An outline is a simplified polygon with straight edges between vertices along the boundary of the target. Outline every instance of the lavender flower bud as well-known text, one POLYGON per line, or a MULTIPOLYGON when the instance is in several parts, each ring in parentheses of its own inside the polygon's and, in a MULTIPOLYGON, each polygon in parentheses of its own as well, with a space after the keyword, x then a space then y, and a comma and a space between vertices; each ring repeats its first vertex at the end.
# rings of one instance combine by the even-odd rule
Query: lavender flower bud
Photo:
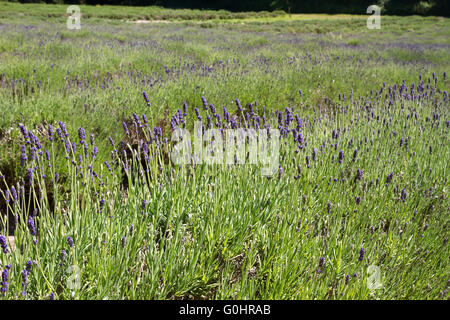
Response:
POLYGON ((353 161, 356 161, 357 153, 358 153, 358 149, 357 148, 354 150, 353 157, 353 161))
POLYGON ((363 261, 364 255, 365 255, 365 251, 364 248, 361 248, 360 252, 359 261, 363 261))
POLYGON ((144 91, 143 90, 143 95, 145 102, 146 100, 147 106, 150 106, 151 105, 150 102, 149 98, 146 92, 144 91))
POLYGON ((7 268, 5 268, 2 273, 2 279, 0 292, 1 292, 3 296, 5 296, 7 289, 8 291, 9 283, 8 285, 9 272, 7 268))
POLYGON ((18 198, 17 192, 14 186, 12 186, 11 189, 11 196, 14 203, 18 198))
POLYGON ((124 121, 122 124, 126 135, 129 135, 129 131, 126 123, 124 121))
POLYGON ((319 268, 322 268, 324 264, 325 260, 324 256, 323 258, 322 256, 319 260, 319 268))
POLYGON ((36 232, 34 220, 32 216, 29 216, 28 221, 28 227, 30 232, 32 236, 35 236, 36 234, 36 232))
POLYGON ((7 205, 10 201, 10 194, 9 190, 6 190, 5 193, 5 199, 7 205))
POLYGON ((80 144, 83 145, 86 139, 85 129, 84 131, 84 129, 80 127, 78 130, 78 135, 80 140, 80 144))
POLYGON ((25 163, 28 159, 26 153, 25 147, 23 144, 21 147, 21 152, 22 150, 20 161, 21 159, 21 164, 20 164, 22 168, 25 164, 25 163))
POLYGON ((68 137, 69 135, 69 134, 64 123, 60 121, 58 123, 61 129, 61 130, 65 137, 68 137))
POLYGON ((21 274, 22 274, 22 286, 25 287, 26 285, 27 280, 28 276, 28 271, 24 269, 21 274))
POLYGON ((392 181, 394 174, 392 171, 387 177, 386 179, 386 183, 388 184, 392 183, 392 181))
POLYGON ((65 250, 62 250, 61 253, 61 260, 60 265, 61 267, 64 263, 66 257, 66 253, 65 250))
POLYGON ((204 106, 204 109, 207 110, 208 110, 208 103, 205 97, 203 96, 202 95, 201 99, 204 106))
POLYGON ((26 270, 29 274, 33 265, 33 263, 30 259, 29 261, 27 261, 25 270, 26 270))
POLYGON ((349 282, 351 277, 349 277, 351 276, 347 274, 345 278, 345 284, 347 285, 349 282))
POLYGON ((74 246, 74 242, 72 238, 72 237, 69 236, 68 238, 67 236, 67 240, 69 247, 73 247, 74 246))
POLYGON ((339 159, 339 163, 341 164, 343 163, 344 155, 344 151, 342 150, 340 150, 338 158, 339 159))
POLYGON ((406 188, 403 188, 401 194, 401 198, 403 202, 405 202, 407 197, 407 193, 405 189, 406 188))
POLYGON ((110 136, 109 139, 110 143, 114 148, 115 146, 115 144, 112 138, 110 136))
POLYGON ((5 254, 9 252, 7 246, 7 244, 6 237, 2 235, 0 235, 0 246, 2 250, 5 254))
POLYGON ((105 201, 106 200, 102 199, 100 201, 100 212, 101 214, 103 210, 105 205, 105 201))
POLYGON ((363 175, 363 171, 362 170, 358 168, 357 171, 355 179, 358 180, 362 180, 363 175))

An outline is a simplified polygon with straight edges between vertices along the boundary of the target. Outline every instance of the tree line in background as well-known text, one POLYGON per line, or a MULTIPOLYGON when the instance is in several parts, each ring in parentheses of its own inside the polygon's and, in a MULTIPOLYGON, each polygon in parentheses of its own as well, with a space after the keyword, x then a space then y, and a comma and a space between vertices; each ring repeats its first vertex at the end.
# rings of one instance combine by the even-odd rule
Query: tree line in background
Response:
POLYGON ((423 15, 429 15, 450 16, 450 0, 342 0, 338 1, 322 0, 219 0, 215 1, 207 0, 105 0, 107 1, 98 0, 6 0, 10 2, 63 4, 116 5, 142 6, 155 5, 170 8, 209 9, 222 9, 232 11, 266 11, 283 10, 289 13, 333 13, 366 14, 367 7, 373 4, 381 5, 383 14, 400 15, 410 15, 414 14, 423 15))

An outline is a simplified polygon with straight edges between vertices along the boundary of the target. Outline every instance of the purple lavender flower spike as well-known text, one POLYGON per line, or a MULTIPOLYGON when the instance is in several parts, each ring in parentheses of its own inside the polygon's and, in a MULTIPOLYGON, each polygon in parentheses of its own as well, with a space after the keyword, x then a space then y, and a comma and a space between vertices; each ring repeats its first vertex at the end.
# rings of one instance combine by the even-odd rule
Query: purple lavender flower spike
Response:
POLYGON ((11 194, 10 192, 13 202, 17 201, 18 197, 18 196, 17 192, 14 186, 12 186, 11 189, 11 194))
POLYGON ((105 205, 105 201, 106 200, 102 199, 100 201, 100 212, 101 214, 103 210, 105 205))
POLYGON ((36 236, 36 232, 34 220, 32 216, 29 216, 28 221, 28 226, 30 233, 32 236, 36 236))
POLYGON ((202 95, 201 99, 204 106, 204 109, 207 110, 208 110, 208 103, 205 97, 203 96, 202 95))
POLYGON ((360 169, 358 167, 355 179, 358 180, 362 180, 364 172, 360 169))
POLYGON ((239 99, 237 97, 235 101, 238 108, 239 113, 240 112, 243 111, 241 103, 239 99))
POLYGON ((122 124, 126 135, 129 135, 129 131, 126 123, 124 121, 122 124))
POLYGON ((348 273, 345 278, 345 283, 347 286, 349 282, 351 277, 350 276, 348 273))
POLYGON ((67 136, 68 138, 69 134, 64 123, 60 121, 58 123, 62 132, 66 138, 67 136))
POLYGON ((6 292, 8 289, 9 285, 8 281, 9 277, 9 272, 7 268, 5 268, 2 273, 2 279, 0 292, 1 292, 4 297, 6 293, 6 292))
POLYGON ((146 100, 147 106, 151 107, 149 106, 151 105, 150 102, 148 95, 145 91, 143 91, 143 95, 145 102, 146 100))
POLYGON ((33 265, 33 262, 30 260, 28 260, 26 264, 25 270, 29 273, 31 272, 31 269, 33 265))
POLYGON ((21 145, 21 156, 20 161, 21 159, 21 164, 20 164, 22 168, 25 164, 25 163, 28 159, 27 155, 26 154, 26 150, 24 145, 21 145))
POLYGON ((67 240, 69 247, 73 247, 74 246, 74 242, 72 237, 68 236, 70 237, 67 237, 67 240))
POLYGON ((338 160, 339 158, 339 163, 341 164, 343 163, 344 155, 344 151, 342 150, 340 150, 338 160))
POLYGON ((403 188, 401 194, 401 199, 404 203, 405 202, 407 197, 407 193, 405 189, 406 188, 403 188))
POLYGON ((53 137, 54 133, 52 125, 49 124, 48 129, 49 141, 53 141, 54 139, 53 137))
POLYGON ((188 110, 187 106, 187 102, 184 102, 183 107, 183 116, 186 117, 187 115, 187 110, 188 110))
POLYGON ((361 248, 360 252, 359 261, 363 261, 364 255, 365 255, 365 251, 364 248, 361 248))
POLYGON ((387 177, 386 179, 386 183, 388 184, 392 183, 392 181, 394 174, 392 171, 387 177))
POLYGON ((80 127, 78 130, 78 135, 80 140, 80 144, 83 145, 86 139, 86 134, 84 129, 80 127))
POLYGON ((319 268, 322 268, 324 264, 325 260, 324 256, 323 258, 322 256, 319 260, 319 268))
POLYGON ((64 263, 66 256, 66 252, 67 251, 63 250, 61 252, 61 260, 60 265, 61 267, 64 263))
POLYGON ((138 127, 142 128, 142 127, 139 116, 135 113, 133 113, 134 122, 136 123, 138 127))
POLYGON ((27 283, 29 272, 25 269, 24 269, 21 274, 22 276, 22 289, 23 287, 22 295, 25 296, 26 294, 26 289, 27 283))
POLYGON ((0 235, 0 246, 2 250, 5 254, 9 252, 8 248, 7 247, 6 237, 2 235, 0 235))

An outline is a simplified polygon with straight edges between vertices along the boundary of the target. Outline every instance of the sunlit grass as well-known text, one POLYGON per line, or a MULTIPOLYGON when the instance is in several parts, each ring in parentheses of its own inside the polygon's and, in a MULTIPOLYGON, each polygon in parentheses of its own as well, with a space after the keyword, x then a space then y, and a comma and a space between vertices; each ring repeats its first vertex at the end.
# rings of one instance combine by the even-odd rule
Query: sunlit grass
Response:
POLYGON ((449 19, 434 17, 382 17, 382 30, 366 29, 366 15, 299 15, 226 12, 102 6, 81 6, 82 30, 67 30, 65 6, 0 4, 0 175, 1 235, 14 237, 7 240, 9 253, 0 252, 0 272, 10 263, 9 287, 3 299, 48 299, 52 292, 57 299, 448 299, 448 234, 449 84, 447 74, 450 66, 449 19), (192 130, 196 106, 205 122, 209 115, 216 122, 211 110, 204 110, 202 95, 223 115, 225 106, 234 118, 249 112, 249 102, 255 109, 253 116, 272 118, 271 126, 278 127, 277 111, 282 111, 282 128, 285 124, 286 109, 302 118, 302 127, 294 120, 290 121, 288 137, 281 139, 280 165, 284 171, 269 178, 262 176, 259 165, 176 167, 163 156, 171 149, 163 140, 170 137, 172 116, 187 103, 186 128, 192 130), (150 140, 147 130, 134 140, 125 134, 121 123, 126 122, 134 135, 138 131, 134 111, 142 122, 145 113, 150 129, 161 127, 165 136, 150 144, 151 159, 142 161, 144 143, 150 140), (380 268, 382 289, 368 289, 368 266, 373 264, 380 268), (31 161, 31 146, 19 129, 23 124, 43 143, 31 161), (62 143, 56 132, 49 141, 49 124, 58 129, 60 120, 67 125, 68 135, 62 143), (6 192, 14 186, 20 197, 6 204, 6 192), (24 287, 22 273, 28 261, 34 262, 24 287), (36 235, 31 235, 28 218, 35 213, 36 235), (303 143, 293 142, 293 128, 303 133, 303 143), (86 150, 79 137, 79 128, 86 129, 86 150), (15 231, 6 232, 17 214, 20 218, 15 231), (29 168, 35 168, 33 188, 29 188, 29 168), (21 167, 21 144, 26 150, 27 159, 21 167), (235 98, 239 98, 245 110, 238 113, 235 98), (131 23, 130 20, 153 20, 149 23, 131 23), (358 261, 362 248, 366 249, 363 261, 358 261), (73 275, 80 271, 80 287, 73 275), (340 150, 344 151, 344 160, 338 163, 340 150), (362 179, 356 179, 358 169, 363 171, 362 179), (392 183, 386 183, 390 173, 394 172, 392 183), (148 106, 142 92, 149 94, 148 106), (94 160, 94 146, 99 148, 94 160))

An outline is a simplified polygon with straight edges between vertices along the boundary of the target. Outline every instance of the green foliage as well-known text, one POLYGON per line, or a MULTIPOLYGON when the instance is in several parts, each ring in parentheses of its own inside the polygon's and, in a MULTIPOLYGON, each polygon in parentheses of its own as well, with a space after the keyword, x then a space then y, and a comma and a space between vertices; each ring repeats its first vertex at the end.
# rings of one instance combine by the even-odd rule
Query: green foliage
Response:
POLYGON ((0 2, 0 60, 0 175, 1 234, 14 236, 14 244, 8 239, 8 253, 0 252, 0 269, 11 264, 9 290, 0 299, 47 299, 52 292, 59 299, 448 299, 448 243, 448 160, 450 156, 448 137, 449 102, 443 93, 449 91, 449 80, 442 76, 450 67, 449 19, 436 17, 382 17, 382 30, 367 30, 366 16, 294 15, 261 16, 257 14, 150 8, 82 6, 82 30, 67 30, 65 6, 23 5, 0 2), (283 176, 262 177, 259 165, 177 167, 168 162, 161 151, 150 149, 151 161, 142 162, 140 141, 150 138, 145 135, 126 137, 121 122, 127 122, 132 133, 139 132, 132 121, 134 112, 141 117, 145 113, 152 128, 159 125, 170 138, 170 118, 187 101, 187 128, 191 130, 195 116, 192 109, 199 107, 204 120, 211 113, 202 109, 202 95, 222 114, 224 105, 236 117, 236 97, 246 106, 252 102, 260 115, 289 107, 303 119, 305 144, 299 152, 291 134, 283 141, 280 157, 283 176), (49 150, 50 161, 43 155, 20 166, 21 144, 26 146, 27 157, 31 151, 19 129, 22 123, 42 141, 42 151, 49 150), (427 98, 409 100, 397 92, 392 101, 386 95, 393 84, 418 87, 420 73, 425 87, 430 79, 427 98), (58 128, 58 120, 67 124, 70 142, 76 142, 76 151, 68 150, 55 134, 54 142, 49 141, 48 125, 58 128), (99 154, 92 160, 93 145, 88 145, 88 158, 78 140, 79 127, 94 135, 99 154), (367 282, 370 264, 380 266, 382 289, 370 291, 367 282), (24 184, 25 190, 16 202, 5 203, 5 191, 24 184), (37 237, 30 234, 27 223, 36 208, 37 237), (21 274, 28 260, 34 261, 24 289, 21 274), (310 157, 317 147, 317 159, 305 165, 306 156, 310 157), (34 183, 30 189, 28 168, 34 168, 34 183), (127 21, 148 17, 157 21, 139 23, 127 21), (15 231, 9 229, 17 213, 20 218, 15 231), (341 149, 346 151, 342 165, 336 161, 341 149), (71 286, 79 269, 80 287, 71 286), (340 139, 332 139, 333 130, 341 129, 340 139), (354 179, 358 168, 364 171, 361 180, 354 179), (392 184, 386 184, 386 176, 395 172, 392 184), (143 98, 143 90, 150 96, 150 107, 143 98), (358 261, 362 246, 365 250, 364 261, 358 261), (398 141, 408 138, 408 149, 398 141), (351 159, 355 147, 359 150, 355 160, 351 159), (67 241, 69 235, 75 242, 71 248, 67 241), (401 189, 408 191, 403 202, 401 189), (119 153, 125 149, 127 162, 119 153), (110 146, 109 136, 115 141, 115 147, 110 146), (325 264, 318 268, 321 256, 325 264))

